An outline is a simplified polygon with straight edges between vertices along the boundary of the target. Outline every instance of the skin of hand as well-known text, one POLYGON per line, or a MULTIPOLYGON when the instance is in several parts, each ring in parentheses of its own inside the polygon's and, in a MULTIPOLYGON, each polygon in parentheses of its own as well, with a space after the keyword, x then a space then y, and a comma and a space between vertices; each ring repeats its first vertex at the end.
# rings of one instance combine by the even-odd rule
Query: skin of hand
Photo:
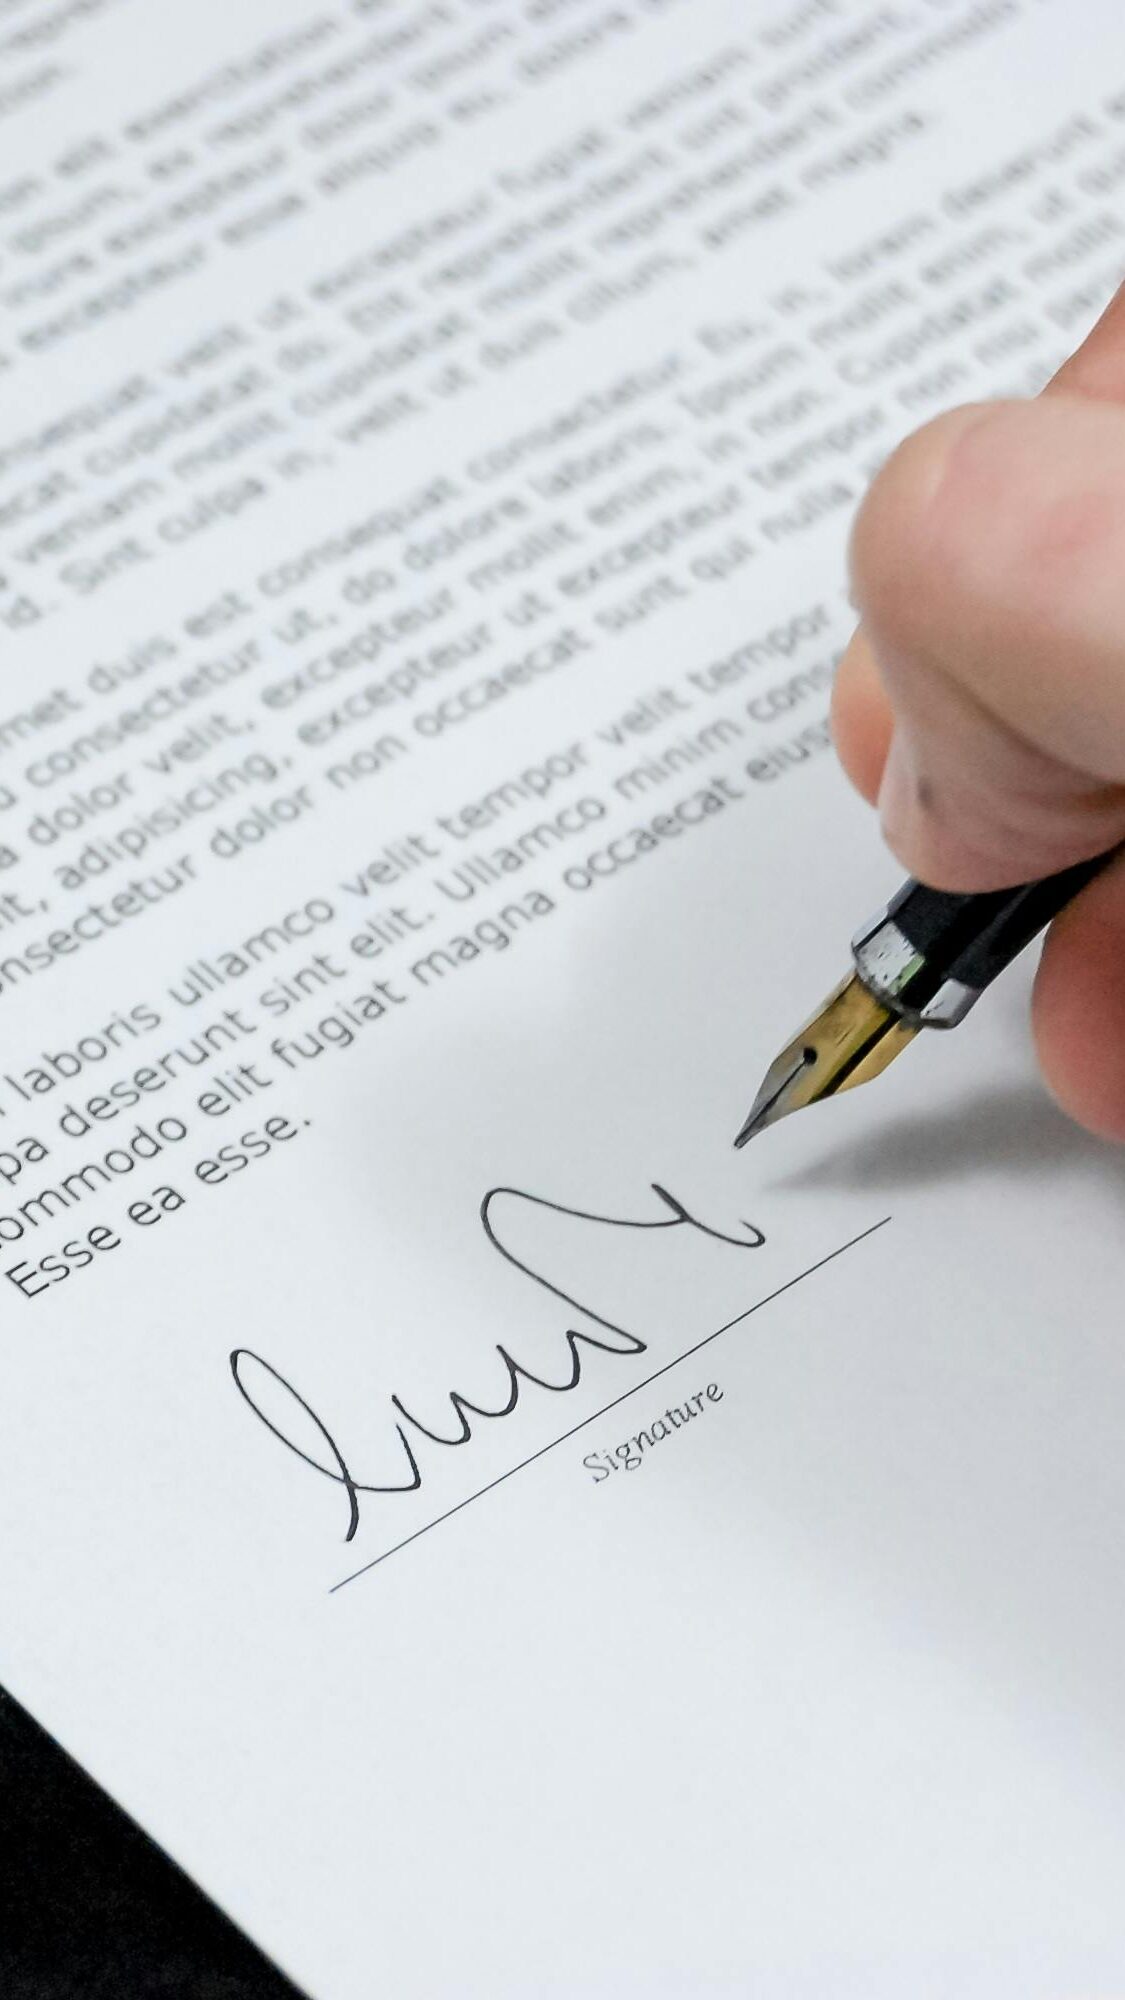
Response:
MULTIPOLYGON (((878 805, 887 842, 907 870, 933 886, 957 890, 995 890, 1051 872, 1125 842, 1125 286, 1084 343, 1038 399, 969 405, 936 419, 904 442, 877 475, 856 519, 851 548, 852 592, 862 622, 840 665, 833 700, 833 731, 843 765, 862 794, 878 805)), ((1125 1140, 1125 853, 1055 919, 1046 940, 1034 991, 1033 1024, 1041 1068, 1056 1099, 1077 1120, 1101 1136, 1125 1140)))

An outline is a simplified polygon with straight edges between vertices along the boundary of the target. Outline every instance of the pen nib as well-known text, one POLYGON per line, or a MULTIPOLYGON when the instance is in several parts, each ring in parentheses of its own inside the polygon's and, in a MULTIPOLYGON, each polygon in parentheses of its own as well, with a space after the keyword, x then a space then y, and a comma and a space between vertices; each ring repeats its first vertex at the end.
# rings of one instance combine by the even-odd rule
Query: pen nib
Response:
POLYGON ((803 1050, 797 1052, 795 1061, 790 1060, 795 1053, 791 1044, 768 1069, 749 1113, 734 1142, 739 1150, 760 1132, 797 1107, 791 1100, 807 1066, 803 1050))
POLYGON ((843 981, 818 1012, 771 1063, 749 1113, 733 1144, 738 1148, 793 1111, 865 1082, 882 1071, 916 1034, 916 1027, 885 1008, 853 974, 843 981))

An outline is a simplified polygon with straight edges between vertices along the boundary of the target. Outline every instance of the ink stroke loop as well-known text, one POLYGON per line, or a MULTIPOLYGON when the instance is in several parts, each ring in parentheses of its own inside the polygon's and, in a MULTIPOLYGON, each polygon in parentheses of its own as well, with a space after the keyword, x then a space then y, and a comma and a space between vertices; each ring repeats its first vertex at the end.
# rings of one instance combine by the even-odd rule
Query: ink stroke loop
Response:
POLYGON ((738 1250, 752 1251, 765 1245, 765 1233, 751 1222, 743 1223, 745 1234, 731 1235, 698 1219, 680 1200, 656 1182, 651 1187, 666 1213, 646 1219, 616 1217, 572 1207, 511 1187, 494 1187, 480 1201, 480 1223, 490 1247, 525 1279, 592 1323, 600 1332, 566 1326, 562 1335, 566 1358, 557 1376, 535 1371, 500 1341, 492 1348, 501 1365, 503 1393, 494 1403, 479 1402, 456 1387, 445 1392, 453 1420, 450 1431, 436 1429, 411 1411, 398 1393, 390 1393, 387 1434, 398 1470, 395 1478, 360 1476, 353 1458, 305 1396, 268 1359, 245 1347, 235 1348, 228 1359, 238 1393, 268 1433, 310 1470, 340 1486, 348 1508, 345 1541, 350 1542, 359 1529, 363 1500, 415 1493, 423 1484, 423 1468, 411 1437, 439 1447, 455 1448, 471 1443, 476 1423, 504 1420, 514 1416, 526 1389, 561 1395, 572 1393, 583 1379, 583 1350, 630 1360, 647 1351, 648 1342, 551 1279, 502 1241, 492 1209, 502 1195, 554 1214, 618 1231, 649 1232, 687 1228, 738 1250))

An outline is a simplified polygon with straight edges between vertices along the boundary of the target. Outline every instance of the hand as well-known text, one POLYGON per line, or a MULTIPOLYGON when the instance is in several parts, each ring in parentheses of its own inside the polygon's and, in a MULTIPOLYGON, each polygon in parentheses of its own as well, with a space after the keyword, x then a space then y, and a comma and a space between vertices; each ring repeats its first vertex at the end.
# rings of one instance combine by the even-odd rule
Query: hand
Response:
MULTIPOLYGON (((888 844, 907 869, 934 887, 990 890, 1044 875, 1125 841, 1125 286, 1087 340, 1038 400, 971 405, 939 418, 906 441, 880 471, 858 516, 852 543, 853 589, 862 623, 840 667, 832 708, 836 741, 845 768, 864 796, 878 803, 888 844)), ((1035 985, 1033 1020, 1039 1056, 1048 1084, 1065 1109, 1094 1132, 1125 1140, 1125 856, 1111 865, 1051 926, 1035 985)))

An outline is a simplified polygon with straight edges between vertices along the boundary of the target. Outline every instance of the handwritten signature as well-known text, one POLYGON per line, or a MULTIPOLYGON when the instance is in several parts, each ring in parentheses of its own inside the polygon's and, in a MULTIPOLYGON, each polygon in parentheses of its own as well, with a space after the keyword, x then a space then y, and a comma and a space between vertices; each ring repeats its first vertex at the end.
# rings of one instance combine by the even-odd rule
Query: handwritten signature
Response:
POLYGON ((512 1188, 492 1188, 480 1203, 480 1220, 487 1240, 496 1253, 538 1287, 591 1321, 601 1333, 567 1327, 562 1335, 566 1357, 557 1379, 535 1372, 500 1343, 495 1345, 507 1391, 494 1407, 478 1403, 456 1388, 446 1392, 453 1422, 448 1432, 432 1428, 411 1412, 396 1392, 388 1397, 403 1476, 378 1483, 359 1477, 324 1420, 292 1383, 264 1357, 243 1346, 231 1351, 230 1365, 236 1388, 254 1415, 284 1447, 313 1472, 340 1485, 348 1507, 347 1541, 353 1540, 360 1522, 361 1496, 412 1494, 424 1484, 419 1439, 438 1447, 460 1447, 472 1441, 474 1420, 502 1420, 515 1414, 525 1387, 565 1395, 577 1389, 583 1374, 582 1348, 629 1359, 645 1352, 648 1343, 553 1282, 515 1254, 499 1237, 491 1211, 500 1197, 507 1196, 566 1217, 622 1231, 690 1230, 744 1251, 762 1248, 767 1238, 754 1224, 743 1223, 744 1235, 730 1235, 699 1220, 672 1194, 655 1182, 651 1188, 666 1212, 657 1219, 641 1220, 597 1215, 512 1188), (307 1449, 310 1423, 323 1448, 322 1457, 307 1449), (292 1435, 279 1411, 287 1403, 291 1409, 292 1435), (253 1392, 269 1398, 269 1415, 253 1392))

